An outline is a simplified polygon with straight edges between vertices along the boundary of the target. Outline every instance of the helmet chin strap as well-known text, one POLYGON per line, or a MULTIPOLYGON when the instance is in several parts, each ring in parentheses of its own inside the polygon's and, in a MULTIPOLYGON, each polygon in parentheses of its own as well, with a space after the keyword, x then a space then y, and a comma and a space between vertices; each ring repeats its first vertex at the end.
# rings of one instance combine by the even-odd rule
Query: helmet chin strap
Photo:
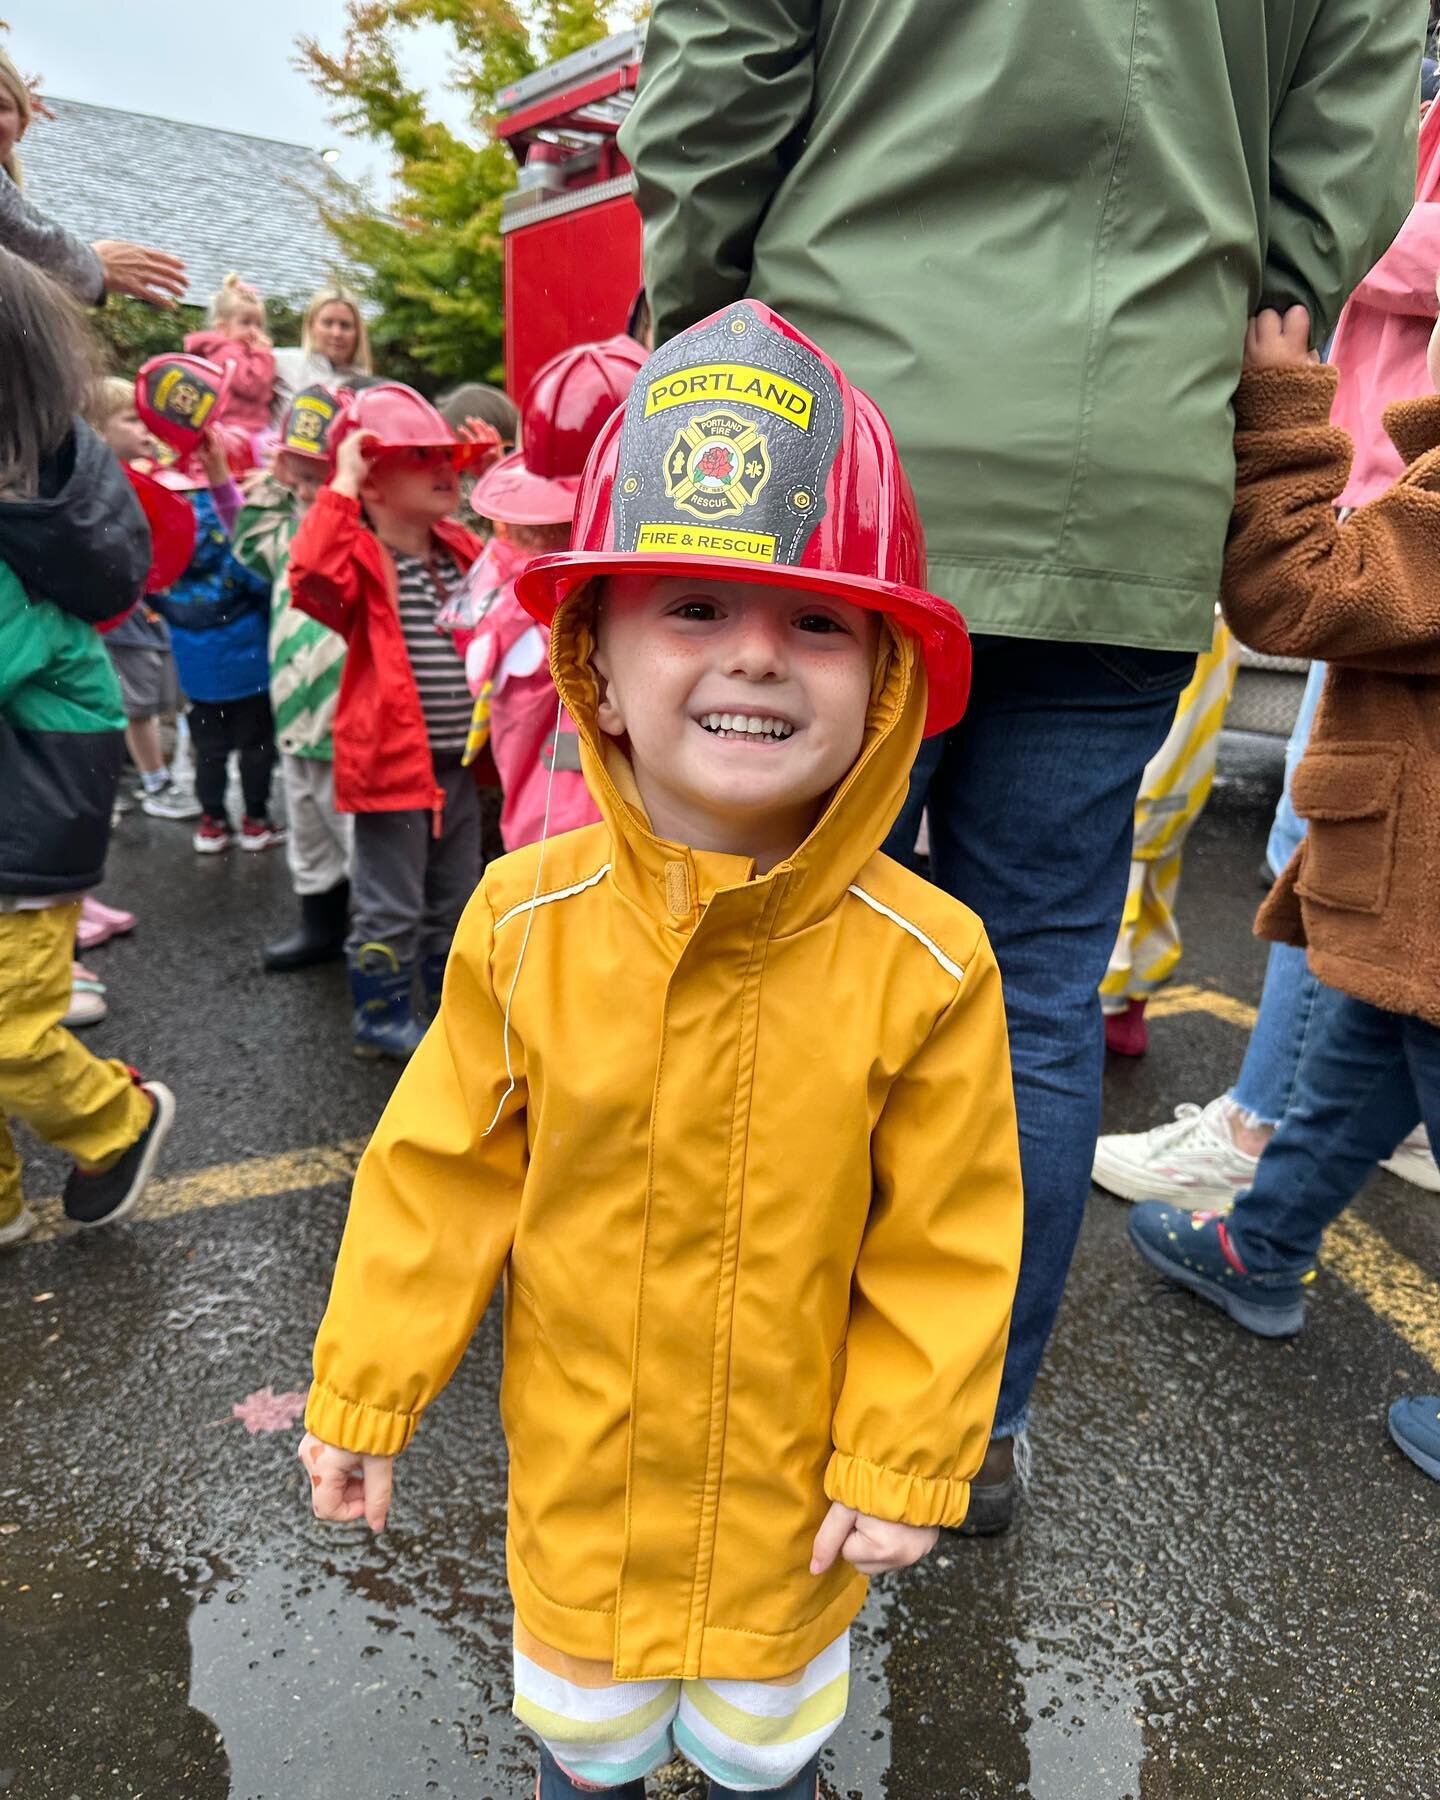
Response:
MULTIPOLYGON (((510 1048, 510 1024, 512 1004, 530 937, 540 892, 551 807, 556 758, 552 749, 546 788, 546 795, 535 877, 521 945, 507 995, 503 1021, 503 1042, 507 1085, 500 1098, 493 1116, 481 1137, 488 1137, 498 1123, 506 1103, 516 1088, 510 1048)), ((564 711, 563 701, 558 695, 554 729, 556 736, 560 732, 564 711)))

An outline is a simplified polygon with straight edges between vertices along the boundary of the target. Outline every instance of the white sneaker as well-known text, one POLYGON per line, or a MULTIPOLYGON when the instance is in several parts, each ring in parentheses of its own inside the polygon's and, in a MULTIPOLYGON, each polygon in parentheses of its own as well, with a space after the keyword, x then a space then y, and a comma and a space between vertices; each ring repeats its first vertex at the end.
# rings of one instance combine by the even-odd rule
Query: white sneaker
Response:
POLYGON ((1203 1108, 1189 1103, 1177 1107, 1174 1121, 1142 1133, 1109 1135, 1098 1138, 1091 1178, 1097 1186, 1124 1200, 1161 1199, 1198 1209, 1228 1209, 1239 1194, 1252 1184, 1259 1159, 1238 1149, 1228 1126, 1228 1101, 1221 1096, 1203 1108))
POLYGON ((149 816, 173 820, 187 820, 200 816, 203 809, 193 793, 185 793, 172 782, 161 788, 146 793, 140 801, 142 811, 149 816))
POLYGON ((0 1227, 0 1247, 11 1245, 20 1242, 32 1232, 37 1222, 37 1218, 34 1212, 22 1202, 19 1213, 0 1227))
POLYGON ((1430 1192, 1440 1192, 1440 1169, 1431 1148, 1426 1128, 1422 1124, 1397 1148, 1393 1156, 1379 1166, 1413 1185, 1430 1192))

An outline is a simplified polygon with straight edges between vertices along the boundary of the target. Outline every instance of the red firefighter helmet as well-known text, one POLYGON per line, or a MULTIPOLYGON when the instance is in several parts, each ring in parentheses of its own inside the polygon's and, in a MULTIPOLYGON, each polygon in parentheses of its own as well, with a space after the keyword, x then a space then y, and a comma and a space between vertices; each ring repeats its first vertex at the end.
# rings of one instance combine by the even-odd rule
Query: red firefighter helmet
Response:
POLYGON ((278 451, 322 462, 329 460, 332 434, 339 418, 354 397, 340 394, 317 382, 295 393, 286 411, 281 426, 278 451))
POLYGON ((493 448, 485 443, 458 437, 436 408, 413 388, 398 382, 378 382, 358 392, 333 425, 329 439, 332 461, 341 443, 355 431, 376 439, 380 460, 387 454, 412 449, 444 449, 457 469, 465 469, 484 461, 493 448))
POLYGON ((155 436, 183 456, 198 446, 202 432, 222 415, 233 374, 233 365, 220 365, 191 354, 165 354, 148 359, 138 370, 135 382, 136 407, 143 421, 155 436))
POLYGON ((928 683, 927 735, 946 729, 962 717, 970 688, 970 644, 962 617, 952 605, 927 591, 923 530, 892 434, 881 410, 799 331, 762 303, 744 299, 674 338, 651 356, 625 407, 605 425, 583 473, 572 550, 536 557, 517 580, 517 597, 547 627, 568 598, 593 577, 635 569, 682 577, 702 566, 713 576, 833 595, 884 615, 919 640, 928 683))
POLYGON ((152 544, 152 558, 145 585, 146 593, 159 592, 173 584, 184 572, 193 556, 196 534, 196 516, 192 506, 150 475, 125 464, 125 471, 135 491, 150 528, 152 544))
POLYGON ((634 339, 621 335, 600 342, 575 346, 556 355, 541 367, 527 391, 522 408, 520 448, 485 473, 472 490, 470 504, 481 516, 516 524, 557 524, 571 521, 587 456, 607 421, 624 404, 647 353, 634 339))

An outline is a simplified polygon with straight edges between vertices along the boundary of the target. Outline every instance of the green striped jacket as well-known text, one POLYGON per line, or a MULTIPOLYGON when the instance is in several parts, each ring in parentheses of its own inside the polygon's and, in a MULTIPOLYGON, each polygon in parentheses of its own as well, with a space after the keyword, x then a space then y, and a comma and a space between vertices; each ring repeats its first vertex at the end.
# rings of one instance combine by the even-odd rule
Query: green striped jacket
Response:
POLYGON ((277 744, 284 754, 333 760, 332 734, 346 647, 342 637, 290 605, 288 552, 300 519, 292 496, 268 484, 252 497, 238 517, 232 543, 233 552, 244 565, 272 580, 269 641, 270 689, 277 744))

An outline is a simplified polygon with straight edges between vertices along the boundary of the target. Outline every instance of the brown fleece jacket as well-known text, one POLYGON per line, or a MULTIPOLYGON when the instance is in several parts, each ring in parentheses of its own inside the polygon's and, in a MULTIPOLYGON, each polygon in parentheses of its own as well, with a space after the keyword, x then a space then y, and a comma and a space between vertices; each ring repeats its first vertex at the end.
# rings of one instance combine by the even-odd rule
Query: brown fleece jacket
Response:
POLYGON ((1324 659, 1331 667, 1306 754, 1295 775, 1291 797, 1309 832, 1259 911, 1255 930, 1263 937, 1306 946, 1311 967, 1323 982, 1387 1010, 1415 1014, 1440 1027, 1440 531, 1440 395, 1388 407, 1384 425, 1409 466, 1393 487, 1337 525, 1333 509, 1350 471, 1352 440, 1328 421, 1337 376, 1332 368, 1247 371, 1235 396, 1237 491, 1224 575, 1223 611, 1240 640, 1264 652, 1324 659))

